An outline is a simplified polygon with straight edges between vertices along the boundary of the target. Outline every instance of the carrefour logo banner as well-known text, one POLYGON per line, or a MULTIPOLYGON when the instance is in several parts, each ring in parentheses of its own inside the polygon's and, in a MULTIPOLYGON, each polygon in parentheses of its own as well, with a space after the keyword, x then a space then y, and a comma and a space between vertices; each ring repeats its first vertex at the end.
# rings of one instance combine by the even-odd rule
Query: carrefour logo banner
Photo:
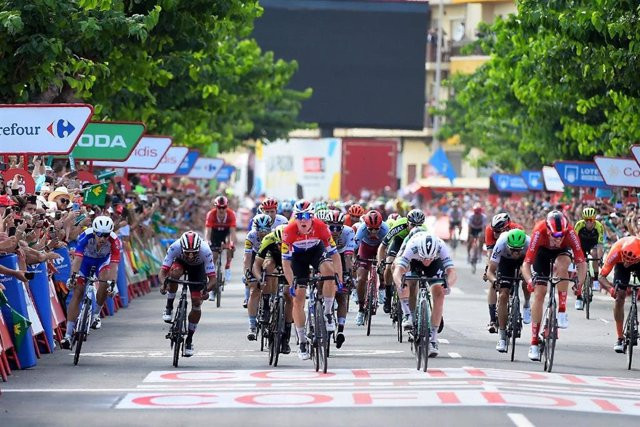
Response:
POLYGON ((0 104, 0 154, 69 154, 87 125, 93 113, 93 106, 86 104, 0 104))
POLYGON ((607 186, 599 170, 594 162, 566 161, 556 162, 554 164, 560 178, 565 186, 578 187, 582 187, 603 188, 607 186))
POLYGON ((200 179, 214 179, 224 164, 224 160, 219 158, 207 158, 201 157, 196 160, 195 164, 192 169, 187 178, 200 179))

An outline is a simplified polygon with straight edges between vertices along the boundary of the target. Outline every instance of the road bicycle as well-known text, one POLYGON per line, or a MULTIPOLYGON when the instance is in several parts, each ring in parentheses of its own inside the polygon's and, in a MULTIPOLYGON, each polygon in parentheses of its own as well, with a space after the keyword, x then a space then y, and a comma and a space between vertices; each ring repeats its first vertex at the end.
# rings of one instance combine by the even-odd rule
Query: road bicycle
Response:
POLYGON ((87 340, 92 319, 93 303, 96 299, 96 288, 95 284, 101 282, 109 285, 109 296, 113 293, 115 282, 100 280, 95 276, 95 268, 93 268, 90 273, 86 281, 84 295, 79 315, 77 320, 75 329, 71 339, 71 348, 75 349, 73 362, 75 366, 78 364, 83 343, 87 340))
POLYGON ((284 274, 269 274, 263 271, 262 282, 264 283, 266 279, 272 277, 277 278, 278 282, 278 287, 276 293, 271 295, 270 304, 270 318, 269 323, 266 328, 267 332, 268 351, 269 365, 277 366, 281 349, 285 334, 285 288, 287 284, 284 274))
POLYGON ((471 255, 470 259, 471 269, 472 274, 476 273, 477 264, 479 260, 480 256, 480 246, 479 239, 476 235, 476 237, 471 237, 472 241, 471 250, 471 255))
POLYGON ((438 284, 446 288, 446 277, 431 277, 420 275, 407 274, 403 278, 402 287, 406 286, 405 282, 409 280, 413 280, 417 281, 418 289, 418 294, 416 306, 416 314, 414 317, 414 324, 413 329, 410 333, 410 341, 414 352, 416 356, 417 370, 423 369, 424 373, 427 371, 429 355, 428 350, 430 339, 432 302, 431 299, 430 286, 438 284))
POLYGON ((510 285, 509 290, 510 294, 508 304, 508 315, 506 328, 507 344, 507 353, 511 347, 510 361, 514 362, 515 353, 516 339, 521 337, 522 327, 522 316, 520 308, 519 290, 522 279, 517 269, 515 277, 499 276, 498 279, 498 283, 503 282, 508 282, 510 285))
POLYGON ((173 366, 178 368, 179 359, 180 355, 184 357, 184 351, 185 337, 188 333, 187 328, 187 297, 189 285, 202 286, 206 285, 205 281, 194 282, 167 277, 165 280, 182 286, 181 294, 175 314, 170 329, 165 338, 169 339, 171 348, 173 351, 173 366))
POLYGON ((365 323, 367 326, 367 336, 370 336, 371 330, 372 317, 376 314, 378 307, 378 282, 377 263, 377 259, 360 259, 360 261, 365 261, 369 263, 367 275, 367 279, 364 309, 365 307, 365 323))
POLYGON ((216 285, 215 292, 216 306, 218 309, 221 305, 221 298, 225 283, 225 276, 224 271, 222 268, 222 259, 223 247, 219 246, 213 248, 213 253, 218 255, 217 256, 215 268, 217 273, 216 278, 216 285))
POLYGON ((590 306, 592 302, 593 298, 593 284, 592 263, 601 261, 601 258, 593 258, 589 255, 587 258, 587 275, 582 287, 582 297, 586 319, 590 319, 590 306))
POLYGON ((637 282, 637 278, 634 273, 634 283, 627 285, 627 292, 631 291, 631 300, 627 317, 624 325, 623 336, 623 352, 627 354, 628 370, 631 370, 633 355, 633 348, 638 345, 639 329, 637 306, 637 301, 638 293, 640 290, 640 283, 637 282))
MULTIPOLYGON (((547 282, 548 286, 548 298, 547 305, 544 312, 541 324, 542 328, 542 340, 539 341, 540 351, 544 367, 544 371, 551 372, 553 366, 556 343, 558 336, 557 309, 556 294, 556 285, 563 281, 568 281, 576 284, 577 278, 566 278, 552 277, 536 276, 533 282, 547 282)), ((549 271, 553 271, 553 262, 552 262, 549 271)))
POLYGON ((315 368, 316 372, 321 371, 326 374, 328 367, 328 348, 330 344, 326 328, 324 310, 324 303, 318 287, 319 283, 324 281, 331 280, 338 284, 337 276, 322 276, 318 273, 314 273, 308 278, 294 278, 294 288, 300 287, 308 289, 308 299, 305 331, 310 347, 311 358, 315 368))

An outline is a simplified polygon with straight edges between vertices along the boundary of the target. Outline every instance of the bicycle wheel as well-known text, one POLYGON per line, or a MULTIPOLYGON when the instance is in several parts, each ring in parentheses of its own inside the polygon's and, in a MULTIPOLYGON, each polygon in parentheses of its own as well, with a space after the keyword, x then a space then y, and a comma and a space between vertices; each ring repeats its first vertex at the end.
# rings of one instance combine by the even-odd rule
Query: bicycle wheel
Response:
MULTIPOLYGON (((420 331, 419 344, 424 361, 423 366, 423 371, 427 373, 428 362, 429 356, 428 352, 428 348, 430 336, 430 311, 429 304, 424 299, 421 303, 420 311, 421 311, 420 327, 420 331)), ((420 369, 419 365, 417 369, 420 369)))
POLYGON ((372 319, 373 312, 374 306, 374 299, 375 287, 373 283, 369 282, 367 289, 367 309, 366 307, 367 336, 370 336, 372 319))
POLYGON ((582 296, 584 307, 586 319, 590 319, 590 306, 592 298, 592 280, 591 276, 589 272, 587 272, 587 277, 584 283, 583 282, 582 296))
POLYGON ((284 298, 280 297, 278 300, 277 310, 278 312, 277 319, 277 327, 274 339, 275 349, 273 361, 273 367, 277 366, 281 349, 282 342, 284 337, 285 321, 284 306, 284 298))
POLYGON ((519 299, 516 294, 516 296, 514 296, 511 309, 509 313, 509 324, 508 328, 510 335, 510 340, 507 340, 507 345, 509 345, 509 341, 511 341, 511 350, 510 359, 513 363, 515 356, 515 349, 516 339, 518 338, 520 327, 520 318, 519 299))
POLYGON ((547 372, 551 372, 552 370, 554 359, 556 341, 557 333, 557 321, 555 311, 555 307, 552 307, 545 323, 545 335, 544 339, 545 343, 544 348, 544 370, 547 372))
POLYGON ((631 370, 632 365, 633 353, 633 348, 636 344, 637 336, 637 314, 635 306, 631 306, 627 323, 628 323, 628 328, 627 333, 625 338, 628 342, 627 347, 628 347, 627 352, 628 370, 631 370))
POLYGON ((221 305, 221 299, 222 291, 224 284, 224 278, 219 278, 217 282, 216 291, 216 306, 218 309, 221 305))
POLYGON ((174 324, 172 327, 172 335, 171 342, 173 349, 173 354, 172 365, 177 368, 178 366, 182 343, 182 336, 181 332, 182 316, 181 308, 179 305, 178 311, 174 320, 174 324))
POLYGON ((318 300, 315 305, 315 327, 317 348, 318 364, 319 370, 322 370, 323 374, 327 372, 328 364, 327 357, 328 359, 328 353, 327 348, 329 344, 327 337, 326 325, 324 319, 324 306, 318 300))
POLYGON ((402 317, 403 319, 402 312, 401 303, 399 299, 396 302, 397 322, 396 320, 397 334, 397 338, 399 343, 403 343, 403 336, 402 317))
POLYGON ((90 313, 91 301, 86 299, 83 303, 82 309, 76 326, 76 330, 74 334, 75 340, 74 365, 78 364, 79 359, 83 342, 86 341, 88 329, 89 329, 88 324, 90 321, 90 313))

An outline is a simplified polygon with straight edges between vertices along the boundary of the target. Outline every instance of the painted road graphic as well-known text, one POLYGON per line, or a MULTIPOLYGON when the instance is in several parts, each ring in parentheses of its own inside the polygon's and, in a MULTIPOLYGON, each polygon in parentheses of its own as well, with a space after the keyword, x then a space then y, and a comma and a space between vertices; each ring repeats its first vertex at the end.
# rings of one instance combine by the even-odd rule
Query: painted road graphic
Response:
POLYGON ((229 370, 155 371, 148 374, 136 391, 127 393, 116 405, 117 409, 217 408, 372 407, 450 406, 471 407, 516 407, 640 416, 640 379, 635 379, 476 368, 433 369, 426 373, 410 369, 336 369, 326 375, 308 370, 229 370))

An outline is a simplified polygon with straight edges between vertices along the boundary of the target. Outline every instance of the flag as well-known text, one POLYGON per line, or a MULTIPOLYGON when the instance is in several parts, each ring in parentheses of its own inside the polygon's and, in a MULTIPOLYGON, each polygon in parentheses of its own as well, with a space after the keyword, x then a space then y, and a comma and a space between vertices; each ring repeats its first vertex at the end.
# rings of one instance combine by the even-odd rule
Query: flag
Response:
POLYGON ((453 183, 454 178, 456 178, 456 174, 454 169, 447 156, 443 148, 439 147, 433 154, 429 161, 429 162, 436 170, 439 174, 446 177, 453 183))
POLYGON ((15 310, 10 306, 4 292, 0 291, 0 306, 6 306, 11 312, 13 327, 15 346, 19 349, 25 336, 26 336, 31 325, 30 321, 15 310))
POLYGON ((84 195, 84 204, 93 205, 104 206, 107 192, 108 185, 106 182, 101 184, 93 185, 85 190, 84 195))

